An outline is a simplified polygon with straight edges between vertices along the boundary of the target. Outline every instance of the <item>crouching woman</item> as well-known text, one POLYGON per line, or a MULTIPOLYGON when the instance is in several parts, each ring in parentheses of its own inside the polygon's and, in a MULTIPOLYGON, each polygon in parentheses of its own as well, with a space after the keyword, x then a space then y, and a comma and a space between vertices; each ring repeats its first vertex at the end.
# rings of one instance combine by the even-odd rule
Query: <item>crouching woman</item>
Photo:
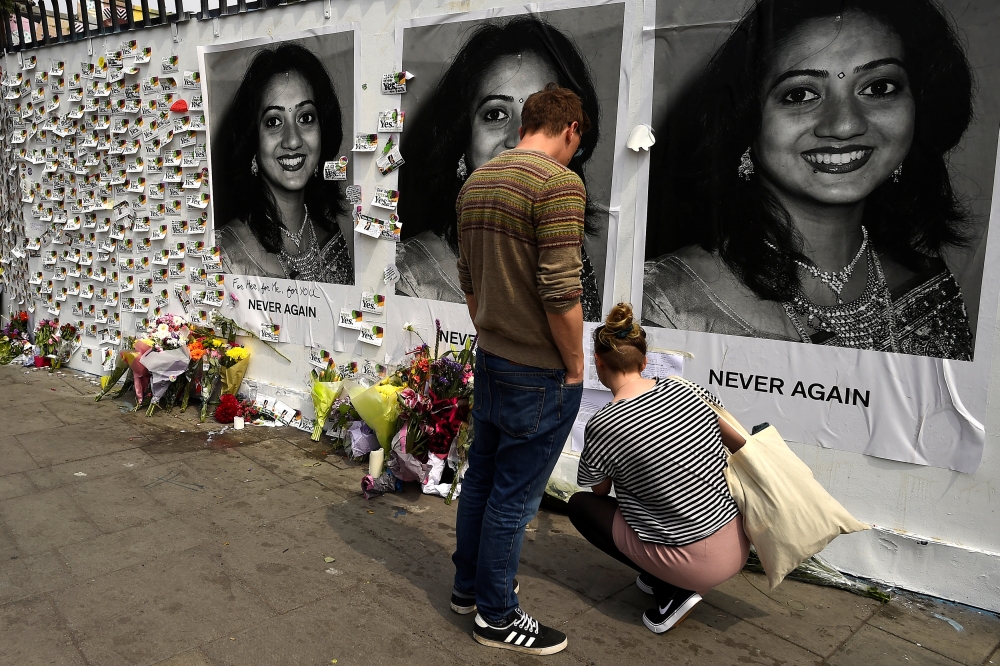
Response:
MULTIPOLYGON (((654 596, 656 605, 644 613, 643 622, 652 632, 663 633, 685 619, 707 591, 738 573, 746 562, 750 545, 742 527, 742 520, 723 475, 727 464, 724 446, 735 452, 745 440, 725 423, 688 387, 665 378, 647 379, 640 376, 646 365, 646 333, 633 319, 631 306, 618 303, 594 334, 596 365, 601 382, 613 393, 613 401, 597 412, 587 424, 577 483, 594 491, 575 493, 569 501, 569 516, 580 533, 595 546, 639 572, 637 587, 654 596), (613 486, 616 498, 609 497, 613 486)), ((718 399, 702 389, 704 398, 717 403, 718 399)))

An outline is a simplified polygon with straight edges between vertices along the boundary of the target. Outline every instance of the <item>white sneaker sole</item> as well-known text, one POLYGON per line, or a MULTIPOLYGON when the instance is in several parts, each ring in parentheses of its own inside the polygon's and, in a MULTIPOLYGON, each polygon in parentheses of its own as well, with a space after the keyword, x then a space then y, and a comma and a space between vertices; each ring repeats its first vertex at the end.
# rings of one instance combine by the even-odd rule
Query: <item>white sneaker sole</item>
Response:
POLYGON ((699 594, 694 594, 680 606, 662 622, 657 624, 652 622, 643 613, 643 622, 648 629, 653 632, 658 634, 663 633, 678 625, 688 617, 695 607, 702 599, 699 594))
POLYGON ((535 655, 548 655, 560 652, 568 646, 568 638, 565 638, 561 643, 551 646, 539 648, 518 646, 512 643, 508 643, 487 639, 473 633, 475 640, 481 644, 491 647, 506 649, 523 653, 535 655))

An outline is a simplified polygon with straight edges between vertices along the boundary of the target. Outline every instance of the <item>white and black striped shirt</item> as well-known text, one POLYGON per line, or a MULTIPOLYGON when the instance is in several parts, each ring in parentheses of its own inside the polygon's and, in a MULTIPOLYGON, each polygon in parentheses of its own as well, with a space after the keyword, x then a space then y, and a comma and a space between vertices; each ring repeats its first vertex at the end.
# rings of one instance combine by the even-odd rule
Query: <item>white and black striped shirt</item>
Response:
MULTIPOLYGON (((738 514, 738 508, 728 489, 723 472, 727 465, 717 415, 684 384, 659 378, 654 387, 638 396, 607 404, 592 417, 585 428, 585 444, 578 471, 578 486, 589 487, 611 478, 624 519, 643 541, 674 546, 687 545, 714 534, 738 514)), ((718 399, 702 389, 704 397, 722 406, 718 399)))

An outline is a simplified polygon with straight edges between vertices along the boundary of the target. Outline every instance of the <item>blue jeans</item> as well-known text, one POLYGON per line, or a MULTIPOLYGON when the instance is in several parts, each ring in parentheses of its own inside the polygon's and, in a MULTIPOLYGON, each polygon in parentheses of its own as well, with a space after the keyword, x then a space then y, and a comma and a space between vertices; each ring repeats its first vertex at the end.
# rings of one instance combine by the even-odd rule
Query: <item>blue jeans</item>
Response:
POLYGON ((474 396, 474 438, 468 454, 469 465, 463 480, 457 515, 457 547, 452 559, 456 567, 454 592, 460 596, 475 597, 479 614, 490 623, 498 623, 519 605, 513 589, 525 528, 537 512, 546 485, 570 432, 581 402, 583 384, 565 385, 565 371, 517 365, 478 349, 476 358, 474 396))

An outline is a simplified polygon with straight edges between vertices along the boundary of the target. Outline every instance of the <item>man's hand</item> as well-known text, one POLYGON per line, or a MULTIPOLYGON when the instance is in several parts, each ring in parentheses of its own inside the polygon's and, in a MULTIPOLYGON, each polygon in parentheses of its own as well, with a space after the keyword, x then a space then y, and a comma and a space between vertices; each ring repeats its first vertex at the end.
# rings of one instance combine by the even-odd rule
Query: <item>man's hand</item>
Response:
POLYGON ((573 384, 582 383, 584 376, 584 357, 582 341, 583 331, 582 305, 578 303, 564 314, 546 313, 551 332, 566 368, 565 384, 573 384))

